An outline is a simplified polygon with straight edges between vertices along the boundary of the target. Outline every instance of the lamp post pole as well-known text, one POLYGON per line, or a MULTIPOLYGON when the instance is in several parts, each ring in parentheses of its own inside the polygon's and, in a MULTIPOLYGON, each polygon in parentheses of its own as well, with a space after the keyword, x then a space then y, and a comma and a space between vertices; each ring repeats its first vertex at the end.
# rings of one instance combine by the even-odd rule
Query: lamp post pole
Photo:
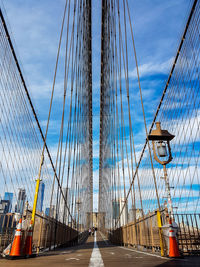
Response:
POLYGON ((169 180, 167 173, 166 165, 164 163, 163 167, 164 175, 165 185, 165 189, 167 193, 168 207, 169 214, 169 218, 172 218, 173 216, 173 209, 171 195, 170 189, 169 180))

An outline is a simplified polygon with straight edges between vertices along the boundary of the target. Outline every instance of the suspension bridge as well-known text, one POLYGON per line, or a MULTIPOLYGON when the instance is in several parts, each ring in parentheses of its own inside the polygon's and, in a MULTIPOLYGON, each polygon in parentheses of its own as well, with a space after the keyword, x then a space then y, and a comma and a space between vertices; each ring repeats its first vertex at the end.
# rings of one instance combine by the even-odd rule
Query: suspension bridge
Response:
POLYGON ((100 53, 99 72, 99 100, 94 99, 94 87, 93 76, 96 75, 95 55, 93 51, 93 18, 92 13, 94 1, 88 0, 66 0, 63 6, 59 37, 51 89, 48 93, 49 104, 44 103, 46 117, 45 121, 40 121, 40 115, 37 111, 23 72, 6 15, 6 11, 2 6, 0 12, 0 179, 1 183, 0 196, 0 251, 2 256, 0 266, 76 266, 175 266, 199 266, 200 242, 200 113, 199 109, 200 101, 199 55, 200 43, 200 0, 190 1, 183 31, 177 45, 177 50, 172 60, 167 62, 168 72, 166 76, 148 71, 149 66, 140 67, 134 31, 134 18, 130 10, 130 0, 101 0, 101 21, 99 49, 100 53), (94 208, 94 196, 97 192, 98 198, 98 209, 94 208), (94 154, 94 146, 98 146, 99 155, 97 161, 94 154), (151 97, 153 89, 144 89, 155 87, 157 100, 151 97), (164 80, 162 89, 156 85, 157 80, 164 80), (94 171, 98 171, 98 189, 95 188, 97 182, 94 176, 94 171), (95 108, 98 101, 100 109, 95 108), (95 119, 99 118, 98 127, 95 119), (95 136, 98 130, 98 140, 95 136))

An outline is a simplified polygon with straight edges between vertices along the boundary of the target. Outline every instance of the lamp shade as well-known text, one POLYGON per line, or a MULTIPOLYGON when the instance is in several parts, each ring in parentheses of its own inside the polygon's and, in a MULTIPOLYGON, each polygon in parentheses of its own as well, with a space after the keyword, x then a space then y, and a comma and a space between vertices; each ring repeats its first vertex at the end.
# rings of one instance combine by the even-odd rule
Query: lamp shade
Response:
POLYGON ((166 130, 163 130, 162 131, 161 126, 160 122, 156 122, 156 129, 151 131, 151 133, 152 134, 148 135, 148 139, 154 141, 171 141, 175 136, 171 134, 166 130))

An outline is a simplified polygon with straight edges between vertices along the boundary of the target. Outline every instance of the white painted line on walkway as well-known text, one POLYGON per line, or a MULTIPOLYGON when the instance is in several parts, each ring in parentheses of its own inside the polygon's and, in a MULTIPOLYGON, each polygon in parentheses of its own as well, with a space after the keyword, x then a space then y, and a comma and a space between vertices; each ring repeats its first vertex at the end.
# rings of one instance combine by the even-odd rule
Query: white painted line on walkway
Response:
POLYGON ((125 247, 119 246, 119 248, 120 248, 134 252, 144 254, 150 256, 156 257, 169 260, 169 258, 160 256, 158 255, 153 254, 146 252, 136 250, 127 248, 125 247))
POLYGON ((104 265, 102 257, 96 241, 96 232, 95 230, 94 239, 94 246, 91 256, 90 260, 89 267, 104 267, 104 265))
POLYGON ((60 255, 69 254, 73 252, 71 251, 63 251, 65 252, 61 252, 60 255))
POLYGON ((130 258, 133 257, 129 254, 126 254, 125 253, 126 257, 130 258))
POLYGON ((74 260, 79 261, 81 259, 75 258, 69 258, 64 260, 67 260, 65 261, 74 260))
POLYGON ((57 245, 53 246, 55 245, 52 245, 50 250, 49 247, 45 249, 38 253, 40 253, 47 252, 57 247, 57 245))

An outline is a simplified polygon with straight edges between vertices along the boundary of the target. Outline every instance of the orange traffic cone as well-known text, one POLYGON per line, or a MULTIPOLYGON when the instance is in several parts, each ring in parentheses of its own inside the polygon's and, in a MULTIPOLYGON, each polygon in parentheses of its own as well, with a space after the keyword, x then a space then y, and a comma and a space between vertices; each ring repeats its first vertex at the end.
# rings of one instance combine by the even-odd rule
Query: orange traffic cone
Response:
POLYGON ((180 257, 180 255, 178 245, 175 234, 175 232, 172 226, 172 222, 170 218, 169 225, 170 223, 169 230, 169 257, 174 257, 172 258, 180 257))
POLYGON ((17 257, 21 256, 21 245, 22 229, 22 219, 20 219, 16 229, 15 234, 14 240, 12 244, 11 250, 9 256, 10 257, 17 257))
POLYGON ((31 219, 30 225, 26 239, 25 245, 24 247, 24 251, 23 251, 25 255, 30 256, 32 255, 32 246, 33 230, 33 222, 31 219))

